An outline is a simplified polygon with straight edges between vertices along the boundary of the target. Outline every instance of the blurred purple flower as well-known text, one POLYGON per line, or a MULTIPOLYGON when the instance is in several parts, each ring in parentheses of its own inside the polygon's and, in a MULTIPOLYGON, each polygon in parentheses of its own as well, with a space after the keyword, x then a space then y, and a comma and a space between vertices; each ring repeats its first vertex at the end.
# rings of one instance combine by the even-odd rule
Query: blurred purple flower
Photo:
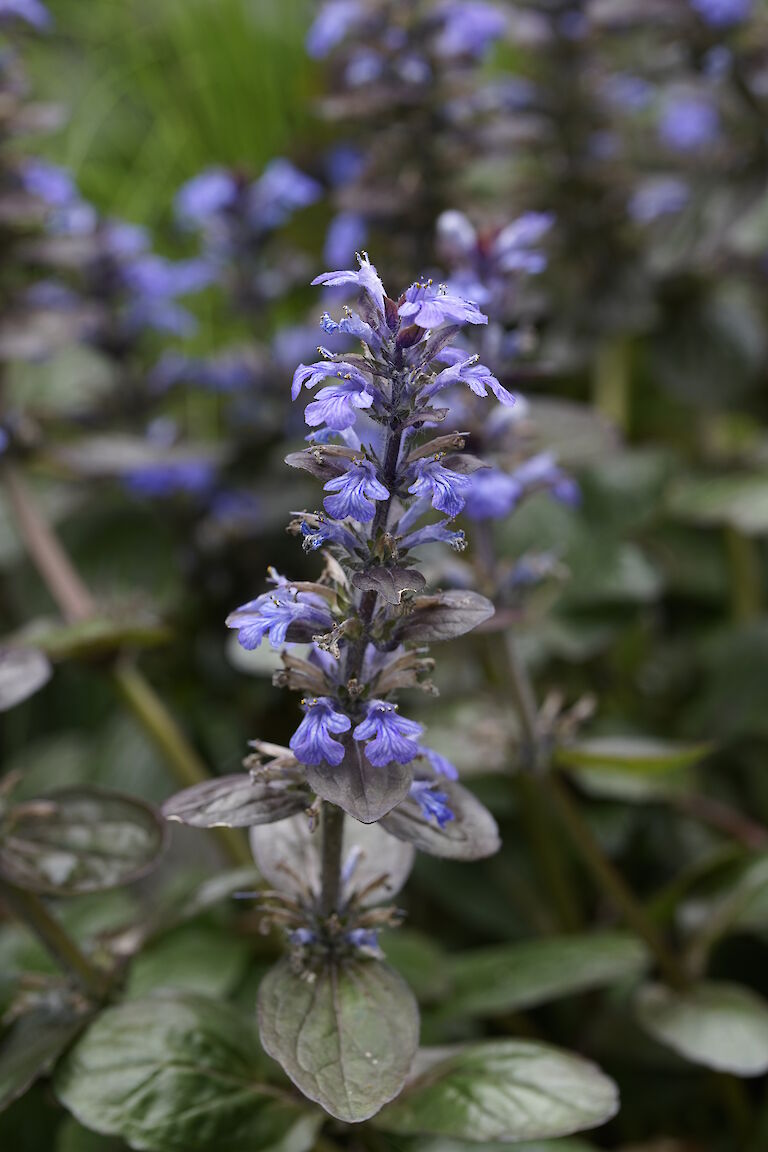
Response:
POLYGON ((364 246, 367 236, 367 225, 364 216, 353 212, 340 212, 333 217, 328 226, 323 249, 324 263, 332 265, 341 265, 351 262, 356 252, 364 246))
POLYGON ((717 108, 708 98, 702 95, 687 95, 670 98, 663 111, 659 124, 659 135, 663 144, 670 149, 686 152, 699 151, 714 143, 719 135, 719 118, 717 108))
POLYGON ((675 214, 684 208, 689 199, 690 193, 686 182, 676 176, 655 176, 644 180, 635 190, 628 203, 628 212, 631 218, 641 224, 651 223, 664 215, 675 214))
POLYGON ((442 25, 435 43, 435 49, 438 55, 447 58, 468 56, 478 58, 484 55, 495 40, 503 36, 507 25, 507 15, 494 5, 477 0, 470 3, 459 0, 444 0, 437 8, 436 14, 442 25))
POLYGON ((251 225, 270 230, 283 225, 295 211, 315 203, 322 194, 322 188, 316 181, 302 172, 286 159, 278 158, 269 163, 258 180, 253 183, 248 192, 248 212, 251 225))
POLYGON ((222 167, 212 167, 202 172, 182 186, 176 196, 175 207, 177 217, 183 224, 204 225, 214 216, 231 207, 237 196, 237 183, 233 175, 222 167))
POLYGON ((31 26, 39 30, 44 30, 50 27, 53 21, 49 12, 40 0, 0 0, 0 24, 16 19, 22 20, 31 26))
POLYGON ((437 788, 432 781, 420 780, 412 783, 408 794, 419 804, 424 820, 433 820, 442 829, 449 822, 455 819, 455 815, 448 803, 448 796, 437 788))
POLYGON ((712 27, 719 28, 725 28, 738 23, 748 18, 753 8, 753 0, 690 0, 690 5, 699 16, 712 27))
POLYGON ((306 42, 306 50, 312 58, 321 58, 326 56, 345 39, 347 35, 366 14, 360 0, 327 0, 320 7, 319 11, 309 31, 306 42))

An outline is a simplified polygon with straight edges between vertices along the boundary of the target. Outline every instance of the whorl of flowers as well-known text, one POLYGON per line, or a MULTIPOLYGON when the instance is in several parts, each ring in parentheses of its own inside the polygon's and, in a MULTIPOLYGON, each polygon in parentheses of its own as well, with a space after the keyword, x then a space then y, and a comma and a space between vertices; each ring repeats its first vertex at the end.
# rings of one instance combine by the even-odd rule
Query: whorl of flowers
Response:
MULTIPOLYGON (((357 269, 324 273, 312 282, 357 291, 357 310, 346 308, 340 325, 324 314, 323 329, 338 327, 361 342, 361 351, 333 355, 321 347, 321 360, 295 368, 292 397, 312 392, 305 411, 309 445, 286 460, 322 481, 321 507, 297 513, 292 528, 309 551, 323 548, 326 567, 317 582, 292 581, 270 569, 271 589, 233 611, 226 621, 245 649, 255 649, 265 640, 286 651, 275 683, 301 692, 302 717, 287 748, 255 744, 262 755, 248 761, 256 804, 249 804, 247 824, 267 823, 322 806, 366 824, 378 823, 391 836, 437 855, 468 859, 489 855, 499 844, 493 819, 456 781, 457 771, 446 758, 422 743, 422 725, 402 715, 395 698, 398 689, 419 687, 434 692, 426 642, 462 635, 493 613, 491 602, 474 592, 423 593, 426 584, 413 550, 437 541, 462 549, 465 537, 453 520, 464 509, 471 473, 484 465, 461 451, 465 443, 461 433, 440 431, 448 409, 441 405, 443 389, 462 387, 510 406, 515 400, 476 358, 451 346, 462 326, 488 323, 477 305, 430 282, 415 282, 396 300, 388 296, 374 266, 363 253, 357 269), (290 648, 295 642, 311 646, 299 656, 290 648)), ((276 919, 290 929, 292 945, 334 950, 370 947, 374 924, 339 886, 331 909, 321 906, 318 890, 306 878, 301 901, 282 907, 276 919)), ((170 801, 170 816, 185 820, 198 803, 194 790, 170 801)))

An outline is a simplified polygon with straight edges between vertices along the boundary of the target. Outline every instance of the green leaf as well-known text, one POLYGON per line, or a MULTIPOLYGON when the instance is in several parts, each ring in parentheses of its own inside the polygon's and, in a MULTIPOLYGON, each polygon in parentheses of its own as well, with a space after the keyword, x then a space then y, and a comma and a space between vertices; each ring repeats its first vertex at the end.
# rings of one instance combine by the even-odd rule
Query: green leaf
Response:
POLYGON ((0 1040, 0 1109, 4 1108, 24 1093, 36 1079, 50 1071, 58 1058, 83 1026, 85 1017, 69 1004, 52 1002, 44 1003, 23 1015, 4 1031, 0 1040))
POLYGON ((765 535, 768 531, 768 473, 688 478, 677 483, 671 491, 668 502, 669 511, 679 518, 707 525, 728 525, 748 535, 765 535))
POLYGON ((132 797, 90 788, 73 788, 61 790, 9 809, 0 831, 0 873, 17 886, 39 893, 70 896, 108 889, 136 879, 152 867, 164 846, 165 826, 150 806, 132 797))
POLYGON ((0 651, 0 713, 9 710, 32 696, 44 686, 50 678, 52 671, 49 661, 43 652, 31 647, 1 646, 0 651))
POLYGON ((676 744, 647 737, 629 736, 598 736, 558 747, 554 753, 555 763, 564 768, 577 768, 619 770, 640 773, 662 773, 675 771, 694 765, 711 753, 712 746, 706 743, 690 744, 676 744))
POLYGON ((722 982, 703 982, 688 990, 678 992, 660 985, 649 985, 640 990, 637 1001, 637 1013, 640 1023, 657 1040, 692 1062, 745 1077, 762 1075, 768 1071, 768 1003, 752 991, 739 985, 722 982))
POLYGON ((525 1041, 505 1040, 474 1044, 457 1050, 424 1050, 418 1057, 422 1070, 394 1103, 388 1106, 377 1119, 376 1125, 402 1135, 435 1134, 480 1141, 500 1140, 506 1142, 552 1138, 567 1135, 603 1124, 618 1110, 617 1086, 589 1061, 547 1045, 525 1041))
POLYGON ((213 997, 225 997, 233 989, 244 974, 249 960, 250 948, 246 940, 230 935, 223 934, 220 928, 212 928, 201 925, 191 925, 171 933, 141 952, 131 967, 127 990, 129 996, 140 998, 161 989, 199 993, 213 997))
MULTIPOLYGON (((597 1152, 595 1146, 580 1139, 559 1139, 520 1143, 516 1142, 511 1147, 509 1143, 483 1142, 481 1152, 597 1152)), ((477 1142, 438 1138, 439 1139, 420 1139, 412 1152, 478 1152, 477 1142)))
POLYGON ((287 957, 272 969, 262 981, 258 1004, 260 1033, 264 1049, 277 1060, 301 1091, 333 1116, 347 1122, 360 1122, 375 1114, 401 1090, 418 1045, 419 1013, 413 994, 399 975, 379 961, 351 961, 341 964, 330 962, 316 973, 298 974, 287 957))
POLYGON ((459 955, 448 962, 453 989, 445 1010, 452 1015, 495 1015, 533 1007, 561 997, 637 977, 647 967, 648 957, 645 947, 630 934, 619 932, 597 932, 589 935, 555 937, 484 949, 459 955))
POLYGON ((57 1070, 54 1086, 61 1103, 85 1126, 103 1134, 120 1136, 135 1149, 164 1152, 252 1152, 256 1149, 279 1148, 281 1152, 309 1152, 322 1117, 268 1082, 269 1070, 250 1020, 225 1003, 187 995, 128 1002, 104 1011, 57 1070))
POLYGON ((379 944, 388 962, 405 980, 421 1003, 432 1003, 448 995, 451 987, 447 957, 433 940, 418 930, 403 928, 382 931, 379 938, 379 944))

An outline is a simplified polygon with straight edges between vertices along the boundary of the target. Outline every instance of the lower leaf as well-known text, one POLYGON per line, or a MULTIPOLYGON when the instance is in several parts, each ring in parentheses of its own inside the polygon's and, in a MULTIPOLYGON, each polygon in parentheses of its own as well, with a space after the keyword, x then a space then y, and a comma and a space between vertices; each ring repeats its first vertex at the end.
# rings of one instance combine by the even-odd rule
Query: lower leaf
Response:
POLYGON ((424 1050, 417 1059, 423 1069, 395 1102, 382 1111, 376 1122, 382 1128, 403 1135, 432 1134, 471 1140, 508 1142, 556 1138, 601 1125, 618 1112, 618 1094, 615 1084, 588 1060, 544 1044, 511 1040, 480 1043, 454 1050, 424 1050))
POLYGON ((297 973, 289 959, 282 960, 262 981, 259 996, 259 1026, 263 1045, 306 1096, 320 1104, 330 1115, 347 1122, 358 1122, 369 1118, 397 1095, 405 1081, 418 1044, 419 1014, 413 994, 399 975, 379 961, 332 962, 317 971, 297 973))

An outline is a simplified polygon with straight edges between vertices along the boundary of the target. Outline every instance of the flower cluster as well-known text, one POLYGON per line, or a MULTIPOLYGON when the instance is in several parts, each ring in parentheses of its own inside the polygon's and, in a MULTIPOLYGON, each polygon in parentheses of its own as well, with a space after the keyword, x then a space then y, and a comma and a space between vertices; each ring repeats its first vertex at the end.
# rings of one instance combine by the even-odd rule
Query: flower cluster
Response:
MULTIPOLYGON (((472 474, 484 465, 463 453, 460 433, 441 434, 443 390, 460 385, 483 397, 492 392, 505 407, 515 401, 488 369, 452 345, 462 325, 484 325, 488 320, 476 304, 431 282, 415 282, 397 299, 388 296, 375 267, 363 253, 356 269, 325 273, 312 282, 357 293, 357 309, 346 308, 342 324, 361 341, 361 352, 334 355, 321 348, 322 360, 295 368, 292 391, 294 399, 313 390, 305 411, 310 446, 287 457, 287 462, 323 481, 322 509, 297 513, 293 526, 308 549, 325 548, 326 570, 317 582, 294 582, 270 569, 271 589, 235 610, 226 620, 245 649, 256 649, 265 639, 283 651, 284 668, 276 682, 301 692, 303 717, 279 761, 294 776, 298 770, 315 796, 365 823, 379 822, 393 835, 437 854, 473 858, 496 850, 496 832, 491 819, 456 781, 456 769, 446 758, 422 743, 422 725, 402 715, 394 697, 401 687, 434 689, 427 678, 432 666, 425 643, 466 633, 493 613, 490 603, 474 592, 422 594, 425 586, 413 549, 435 540, 463 546, 463 534, 453 523, 466 504, 472 474), (468 803, 486 831, 480 839, 467 841, 465 814, 468 803), (310 646, 297 656, 294 643, 310 646)), ((310 938, 294 923, 294 943, 310 938)), ((268 783, 280 777, 274 763, 268 767, 268 783)), ((326 331, 333 322, 327 314, 322 320, 326 331)))

